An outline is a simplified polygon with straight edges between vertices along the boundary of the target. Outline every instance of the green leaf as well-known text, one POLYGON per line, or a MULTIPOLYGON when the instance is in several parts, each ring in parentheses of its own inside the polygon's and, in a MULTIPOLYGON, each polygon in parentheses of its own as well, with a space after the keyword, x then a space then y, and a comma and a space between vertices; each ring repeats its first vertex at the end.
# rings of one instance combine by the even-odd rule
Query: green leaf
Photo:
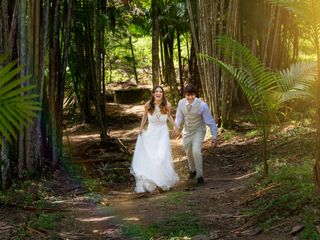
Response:
MULTIPOLYGON (((16 139, 17 133, 23 126, 27 127, 29 121, 30 121, 37 116, 37 111, 41 110, 40 104, 37 99, 39 96, 35 94, 30 94, 30 91, 36 87, 35 85, 29 85, 28 80, 31 76, 26 76, 19 78, 18 75, 22 68, 20 67, 16 67, 16 61, 9 63, 4 65, 2 69, 0 69, 0 138, 3 137, 10 142, 12 138, 16 139)), ((0 64, 4 62, 6 58, 4 57, 0 57, 0 64)), ((2 139, 0 141, 0 145, 4 143, 2 139)))
POLYGON ((5 125, 5 129, 6 128, 8 133, 11 134, 12 137, 16 138, 16 132, 14 127, 9 121, 7 118, 8 113, 3 112, 3 108, 1 108, 0 111, 0 123, 1 121, 4 127, 5 125))
POLYGON ((290 65, 292 66, 279 72, 278 90, 276 94, 279 99, 281 103, 295 99, 307 97, 308 98, 315 99, 316 94, 315 92, 316 86, 315 88, 318 71, 317 64, 314 62, 301 62, 290 65))
MULTIPOLYGON (((15 80, 10 83, 6 85, 1 87, 0 90, 0 96, 2 96, 16 88, 19 88, 22 83, 26 82, 29 78, 30 77, 27 76, 23 77, 19 79, 15 80)), ((30 85, 26 87, 30 89, 26 90, 25 91, 25 92, 35 87, 34 85, 30 85)), ((16 75, 11 76, 13 77, 16 75)))

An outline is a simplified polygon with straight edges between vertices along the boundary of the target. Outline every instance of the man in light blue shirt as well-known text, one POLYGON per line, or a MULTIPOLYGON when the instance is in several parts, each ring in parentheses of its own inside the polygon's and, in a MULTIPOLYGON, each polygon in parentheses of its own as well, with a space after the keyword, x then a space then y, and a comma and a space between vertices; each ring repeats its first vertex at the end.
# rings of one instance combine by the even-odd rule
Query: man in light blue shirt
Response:
POLYGON ((189 178, 197 177, 197 184, 204 184, 203 173, 203 160, 201 151, 203 142, 206 132, 206 125, 209 125, 212 135, 212 140, 211 144, 214 148, 216 145, 217 127, 215 122, 210 112, 208 105, 203 101, 196 97, 196 88, 192 85, 188 85, 184 90, 185 94, 185 98, 179 101, 177 110, 176 115, 174 133, 178 136, 180 125, 184 122, 184 126, 182 132, 183 142, 183 146, 188 160, 190 173, 189 174, 189 178))

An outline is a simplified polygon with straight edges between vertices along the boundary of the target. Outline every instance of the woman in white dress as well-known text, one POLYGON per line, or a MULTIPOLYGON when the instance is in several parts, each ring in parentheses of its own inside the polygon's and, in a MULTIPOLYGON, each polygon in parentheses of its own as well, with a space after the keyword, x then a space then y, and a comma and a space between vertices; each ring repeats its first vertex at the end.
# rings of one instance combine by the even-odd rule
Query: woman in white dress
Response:
POLYGON ((173 161, 171 151, 171 147, 169 139, 169 132, 167 124, 168 119, 174 127, 174 120, 170 113, 171 109, 171 104, 165 99, 163 88, 160 86, 156 86, 152 92, 152 99, 145 104, 145 109, 140 128, 131 167, 131 174, 135 175, 136 185, 135 190, 137 193, 146 192, 153 192, 158 187, 164 190, 168 190, 175 185, 179 178, 174 170, 173 161), (144 130, 144 125, 148 119, 148 126, 146 130, 144 130))

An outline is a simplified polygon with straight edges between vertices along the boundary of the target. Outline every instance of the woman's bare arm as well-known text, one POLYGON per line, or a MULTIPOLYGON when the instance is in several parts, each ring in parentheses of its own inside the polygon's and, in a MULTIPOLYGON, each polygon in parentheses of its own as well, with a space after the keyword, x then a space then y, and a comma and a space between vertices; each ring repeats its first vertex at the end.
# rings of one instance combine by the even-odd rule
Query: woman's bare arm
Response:
POLYGON ((143 130, 146 123, 148 114, 149 106, 149 102, 147 102, 144 106, 144 112, 141 122, 140 127, 138 131, 139 134, 141 134, 143 130))

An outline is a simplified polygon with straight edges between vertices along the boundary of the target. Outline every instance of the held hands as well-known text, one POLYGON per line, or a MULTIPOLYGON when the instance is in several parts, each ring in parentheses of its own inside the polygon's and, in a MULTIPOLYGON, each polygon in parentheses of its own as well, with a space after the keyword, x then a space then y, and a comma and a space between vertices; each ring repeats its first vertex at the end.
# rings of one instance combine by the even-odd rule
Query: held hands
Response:
POLYGON ((174 138, 178 138, 179 134, 179 131, 177 127, 173 127, 175 128, 173 130, 174 138))

